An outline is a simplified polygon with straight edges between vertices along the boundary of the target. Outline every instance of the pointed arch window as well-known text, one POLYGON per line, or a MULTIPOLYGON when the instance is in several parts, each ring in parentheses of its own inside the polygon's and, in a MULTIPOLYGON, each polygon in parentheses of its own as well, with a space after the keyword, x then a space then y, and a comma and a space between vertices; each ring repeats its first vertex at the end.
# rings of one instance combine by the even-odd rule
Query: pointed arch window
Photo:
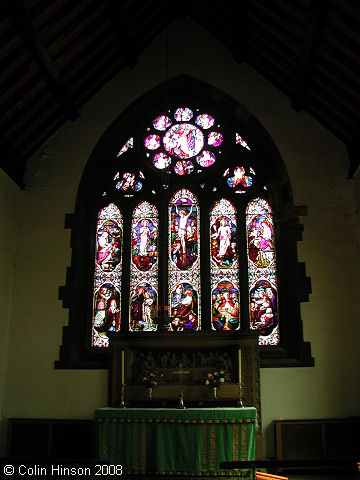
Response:
POLYGON ((163 110, 163 88, 156 89, 137 101, 119 117, 100 140, 87 165, 79 189, 76 211, 72 219, 73 262, 65 285, 60 291, 60 297, 70 309, 69 325, 65 329, 58 367, 106 367, 110 331, 121 335, 146 336, 150 340, 159 335, 194 335, 233 336, 252 331, 258 333, 263 366, 313 365, 309 344, 303 341, 299 302, 308 300, 310 285, 303 266, 297 261, 296 242, 301 240, 301 226, 297 218, 307 210, 293 205, 291 187, 284 164, 272 141, 255 118, 223 93, 210 86, 186 77, 175 79, 167 84, 168 106, 163 110), (88 272, 88 281, 84 283, 84 272, 88 272))

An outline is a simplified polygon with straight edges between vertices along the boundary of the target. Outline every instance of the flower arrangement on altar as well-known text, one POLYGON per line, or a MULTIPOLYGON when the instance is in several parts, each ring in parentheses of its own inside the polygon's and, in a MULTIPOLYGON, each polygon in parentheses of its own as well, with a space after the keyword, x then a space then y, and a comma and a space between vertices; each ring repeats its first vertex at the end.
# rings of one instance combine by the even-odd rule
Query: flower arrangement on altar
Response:
POLYGON ((227 374, 226 376, 223 370, 219 371, 209 372, 205 381, 205 384, 214 387, 218 387, 224 383, 229 382, 230 378, 227 374))
POLYGON ((141 376, 139 380, 140 380, 140 383, 144 384, 147 388, 151 388, 155 387, 158 383, 157 381, 157 377, 156 373, 152 372, 146 372, 145 375, 141 376))

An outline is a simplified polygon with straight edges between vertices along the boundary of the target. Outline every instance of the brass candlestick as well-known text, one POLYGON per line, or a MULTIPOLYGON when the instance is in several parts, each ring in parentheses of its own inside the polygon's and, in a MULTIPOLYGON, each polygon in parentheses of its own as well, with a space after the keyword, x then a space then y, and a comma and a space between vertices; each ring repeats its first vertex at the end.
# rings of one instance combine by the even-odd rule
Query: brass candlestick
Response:
POLYGON ((239 388, 239 403, 241 408, 244 408, 243 401, 242 384, 240 383, 238 384, 239 388))
POLYGON ((121 386, 121 402, 119 408, 126 408, 125 401, 125 385, 124 382, 121 386))

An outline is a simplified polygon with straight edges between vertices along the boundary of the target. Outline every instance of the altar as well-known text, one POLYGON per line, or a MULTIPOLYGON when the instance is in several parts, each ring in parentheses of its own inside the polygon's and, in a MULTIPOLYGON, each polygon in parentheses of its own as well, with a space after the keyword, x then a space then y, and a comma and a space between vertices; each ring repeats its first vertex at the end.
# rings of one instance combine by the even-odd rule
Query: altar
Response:
MULTIPOLYGON (((222 461, 255 460, 256 407, 236 408, 231 407, 178 409, 174 408, 112 408, 108 407, 95 410, 97 459, 112 465, 121 465, 124 474, 206 475, 224 475, 224 470, 220 470, 219 465, 222 461)), ((231 476, 231 471, 226 473, 231 476)))

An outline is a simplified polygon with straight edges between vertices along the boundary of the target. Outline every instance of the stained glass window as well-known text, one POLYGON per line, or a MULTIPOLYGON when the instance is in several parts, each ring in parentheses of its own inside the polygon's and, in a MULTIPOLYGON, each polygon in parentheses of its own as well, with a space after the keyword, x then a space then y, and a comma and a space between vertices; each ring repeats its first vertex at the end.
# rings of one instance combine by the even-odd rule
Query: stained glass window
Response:
POLYGON ((181 189, 174 194, 170 201, 168 214, 169 220, 169 243, 168 258, 169 286, 168 303, 170 307, 170 315, 172 320, 169 326, 169 331, 195 331, 200 329, 200 300, 201 296, 200 285, 200 232, 199 227, 200 217, 198 201, 194 195, 187 189, 181 189))
POLYGON ((276 267, 275 250, 274 227, 271 208, 269 204, 266 200, 260 198, 256 198, 248 204, 246 212, 247 249, 248 257, 249 300, 250 302, 250 327, 259 331, 260 335, 259 341, 260 345, 277 345, 280 341, 278 318, 278 301, 276 267))
POLYGON ((147 158, 151 158, 152 165, 159 169, 166 169, 172 162, 174 171, 176 174, 181 176, 191 174, 195 169, 194 158, 201 167, 208 168, 216 162, 216 150, 220 154, 218 147, 222 144, 224 139, 223 134, 217 131, 207 131, 215 124, 215 118, 211 115, 207 113, 198 114, 194 120, 194 111, 188 107, 180 107, 175 109, 172 114, 167 115, 163 114, 155 118, 152 123, 152 127, 148 127, 148 131, 153 128, 154 133, 151 133, 144 137, 144 144, 147 158), (163 136, 159 135, 159 132, 163 132, 163 136))
POLYGON ((251 150, 249 146, 245 140, 237 133, 236 134, 236 144, 238 144, 247 149, 247 150, 251 150))
POLYGON ((100 210, 97 221, 96 236, 95 267, 93 295, 92 346, 107 347, 109 343, 107 333, 110 331, 119 331, 120 324, 121 279, 122 257, 122 245, 123 219, 120 211, 116 205, 112 203, 100 210))
POLYGON ((87 165, 79 188, 73 220, 73 262, 70 275, 59 294, 66 308, 70 308, 69 324, 65 328, 59 363, 66 369, 89 364, 90 368, 108 368, 107 348, 112 330, 131 337, 145 337, 150 349, 153 339, 159 340, 158 333, 168 330, 168 337, 199 337, 206 333, 218 338, 233 338, 235 344, 242 331, 250 328, 260 332, 262 366, 312 364, 310 346, 302 340, 300 302, 308 299, 310 280, 298 263, 296 242, 301 239, 301 226, 298 219, 307 209, 293 205, 291 187, 284 162, 259 122, 248 122, 245 114, 220 91, 193 79, 180 77, 166 84, 167 98, 166 107, 152 111, 154 105, 164 106, 164 88, 155 89, 124 111, 99 141, 87 165), (285 247, 275 253, 274 210, 281 220, 277 224, 277 236, 285 247), (84 288, 89 257, 95 274, 84 288), (297 273, 295 289, 288 281, 295 269, 297 273), (96 231, 96 237, 89 239, 89 231, 96 231), (276 257, 281 265, 281 276, 276 264, 276 257), (74 285, 82 286, 74 295, 74 285), (184 93, 186 100, 176 101, 184 93), (205 102, 206 91, 211 93, 205 102), (114 148, 114 139, 120 140, 114 148))
MULTIPOLYGON (((120 174, 118 173, 115 175, 114 180, 117 181, 115 186, 117 190, 121 190, 125 192, 127 191, 131 191, 135 192, 141 190, 142 186, 142 182, 138 179, 137 179, 135 174, 129 172, 125 172, 122 176, 122 180, 118 180, 120 178, 120 174)), ((140 171, 139 174, 140 178, 144 178, 140 171)))
POLYGON ((249 169, 249 175, 246 174, 247 169, 242 166, 238 166, 232 170, 230 175, 230 170, 228 169, 224 172, 223 176, 227 177, 226 181, 229 187, 235 189, 235 193, 245 193, 246 189, 247 189, 253 185, 253 177, 255 173, 254 169, 250 167, 249 169))
POLYGON ((120 150, 117 156, 119 157, 120 156, 128 150, 133 148, 133 140, 132 136, 123 146, 120 150))
POLYGON ((153 331, 157 329, 154 320, 157 314, 158 306, 158 210, 152 205, 146 201, 139 204, 133 212, 131 230, 131 265, 130 294, 129 331, 153 331))
POLYGON ((236 209, 230 201, 223 198, 216 202, 210 212, 210 263, 212 319, 212 330, 236 330, 240 328, 239 317, 239 286, 238 282, 239 274, 239 266, 237 248, 237 228, 236 209))

